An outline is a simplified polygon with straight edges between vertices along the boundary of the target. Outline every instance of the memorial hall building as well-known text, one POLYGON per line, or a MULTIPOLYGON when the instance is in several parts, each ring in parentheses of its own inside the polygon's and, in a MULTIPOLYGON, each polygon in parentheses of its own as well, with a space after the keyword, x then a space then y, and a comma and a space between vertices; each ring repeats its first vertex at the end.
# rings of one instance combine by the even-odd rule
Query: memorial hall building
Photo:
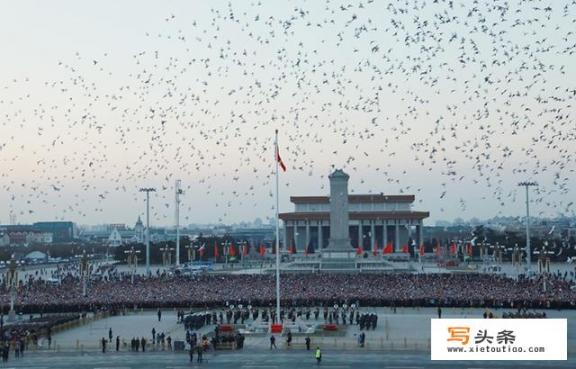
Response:
POLYGON ((278 214, 284 225, 284 247, 296 247, 297 252, 303 252, 307 245, 309 252, 323 251, 335 247, 340 248, 349 246, 351 251, 359 247, 366 251, 370 251, 377 247, 381 252, 383 247, 388 244, 392 245, 394 252, 401 252, 404 245, 411 246, 420 245, 423 239, 422 234, 423 220, 429 216, 429 212, 413 210, 415 195, 361 194, 349 194, 347 189, 348 175, 341 170, 337 170, 329 176, 331 189, 330 196, 293 196, 289 199, 294 205, 294 211, 278 214), (338 241, 331 240, 331 236, 344 241, 337 245, 338 241), (343 228, 332 232, 331 227, 343 228))

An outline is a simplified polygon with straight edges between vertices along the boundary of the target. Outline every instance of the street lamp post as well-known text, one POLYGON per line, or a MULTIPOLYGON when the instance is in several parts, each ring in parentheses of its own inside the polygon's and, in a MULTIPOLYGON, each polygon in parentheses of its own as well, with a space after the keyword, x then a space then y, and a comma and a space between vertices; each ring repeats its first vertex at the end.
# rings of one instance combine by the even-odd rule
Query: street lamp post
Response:
POLYGON ((531 182, 525 181, 520 183, 517 185, 525 187, 526 199, 526 241, 527 263, 527 270, 529 271, 531 267, 531 256, 530 233, 530 225, 529 202, 529 187, 534 186, 538 186, 536 182, 531 182))
POLYGON ((176 211, 175 215, 176 221, 176 227, 175 225, 176 231, 176 266, 180 266, 180 248, 179 217, 180 199, 180 195, 183 194, 183 190, 181 188, 181 180, 177 179, 175 186, 175 199, 176 211))
POLYGON ((502 264, 503 258, 503 251, 505 248, 505 246, 504 245, 500 245, 497 241, 496 243, 493 247, 494 249, 493 254, 493 258, 497 265, 498 264, 502 264))
POLYGON ((548 241, 544 241, 544 245, 539 251, 535 251, 535 254, 538 254, 538 272, 542 275, 543 285, 543 292, 547 292, 547 279, 550 269, 550 255, 555 253, 548 249, 548 241))
POLYGON ((132 246, 130 250, 125 250, 124 253, 127 254, 127 262, 131 270, 131 283, 134 284, 134 278, 137 270, 138 260, 138 255, 140 252, 139 250, 135 250, 133 246, 132 246))
POLYGON ((82 283, 83 295, 85 298, 87 295, 87 285, 90 272, 89 258, 85 250, 84 250, 80 260, 80 275, 82 283))
POLYGON ((228 259, 229 249, 229 245, 232 244, 228 241, 227 241, 223 243, 223 250, 225 258, 225 269, 227 269, 228 265, 228 259))
POLYGON ((8 316, 8 321, 12 322, 16 320, 16 315, 14 307, 17 295, 18 275, 18 263, 13 254, 8 265, 7 279, 10 295, 10 308, 8 316))
POLYGON ((164 267, 171 265, 171 255, 173 250, 174 252, 174 248, 171 248, 167 246, 160 248, 161 253, 162 251, 163 266, 166 266, 164 267))
POLYGON ((184 247, 187 249, 188 261, 191 262, 195 259, 195 249, 192 243, 184 247))
POLYGON ((142 188, 141 187, 140 192, 145 192, 146 194, 146 222, 147 220, 146 229, 146 272, 149 277, 150 274, 150 228, 149 205, 149 196, 150 192, 156 192, 155 188, 142 188))

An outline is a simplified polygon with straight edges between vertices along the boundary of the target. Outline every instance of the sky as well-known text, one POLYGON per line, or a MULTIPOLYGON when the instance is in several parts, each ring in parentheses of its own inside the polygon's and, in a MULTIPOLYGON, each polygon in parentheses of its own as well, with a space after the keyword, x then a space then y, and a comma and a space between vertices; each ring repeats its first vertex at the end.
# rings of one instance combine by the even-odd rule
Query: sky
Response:
POLYGON ((573 1, 268 1, 21 1, 0 3, 0 43, 2 47, 0 90, 0 223, 8 223, 13 213, 18 223, 46 220, 71 220, 81 224, 132 223, 146 211, 141 187, 155 187, 158 191, 151 196, 151 223, 166 226, 174 223, 174 181, 181 178, 184 191, 181 211, 182 223, 236 222, 274 216, 274 130, 279 130, 280 153, 289 170, 280 174, 280 211, 291 211, 290 195, 327 195, 329 173, 338 167, 350 174, 350 193, 415 194, 414 210, 431 211, 429 222, 445 219, 524 214, 524 191, 516 184, 528 179, 539 183, 532 196, 532 213, 539 216, 574 215, 574 172, 576 73, 575 5, 573 1))

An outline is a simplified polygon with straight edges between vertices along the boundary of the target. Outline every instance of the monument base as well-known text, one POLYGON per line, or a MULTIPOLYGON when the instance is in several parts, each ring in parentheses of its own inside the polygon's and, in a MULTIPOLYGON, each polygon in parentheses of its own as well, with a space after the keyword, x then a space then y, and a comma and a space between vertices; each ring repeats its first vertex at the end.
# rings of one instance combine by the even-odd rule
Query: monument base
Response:
POLYGON ((323 249, 325 250, 322 250, 322 259, 354 259, 355 257, 355 250, 351 249, 349 250, 344 249, 336 250, 323 249))
POLYGON ((322 250, 320 269, 326 271, 347 271, 356 269, 355 250, 351 249, 326 249, 322 250))
POLYGON ((12 322, 16 321, 16 313, 14 309, 11 309, 8 314, 7 320, 8 322, 12 322))

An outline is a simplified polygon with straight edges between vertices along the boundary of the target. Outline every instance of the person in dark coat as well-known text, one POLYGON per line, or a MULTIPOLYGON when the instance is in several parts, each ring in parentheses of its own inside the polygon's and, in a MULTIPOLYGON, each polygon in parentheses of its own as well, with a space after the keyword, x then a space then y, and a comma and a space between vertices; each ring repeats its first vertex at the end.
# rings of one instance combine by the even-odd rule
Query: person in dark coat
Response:
POLYGON ((105 338, 103 337, 102 336, 101 343, 102 353, 105 353, 106 352, 106 348, 107 342, 105 338))

